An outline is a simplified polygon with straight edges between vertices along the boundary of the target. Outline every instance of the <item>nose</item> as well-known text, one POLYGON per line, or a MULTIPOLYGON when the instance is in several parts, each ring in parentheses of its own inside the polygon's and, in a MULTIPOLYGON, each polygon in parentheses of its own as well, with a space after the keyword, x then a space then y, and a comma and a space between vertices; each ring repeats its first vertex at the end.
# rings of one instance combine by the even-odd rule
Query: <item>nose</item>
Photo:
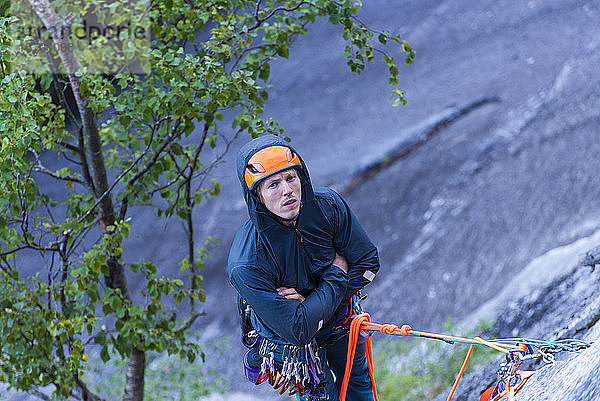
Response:
POLYGON ((282 188, 283 194, 289 194, 293 192, 293 189, 289 182, 288 183, 285 179, 283 182, 282 188))

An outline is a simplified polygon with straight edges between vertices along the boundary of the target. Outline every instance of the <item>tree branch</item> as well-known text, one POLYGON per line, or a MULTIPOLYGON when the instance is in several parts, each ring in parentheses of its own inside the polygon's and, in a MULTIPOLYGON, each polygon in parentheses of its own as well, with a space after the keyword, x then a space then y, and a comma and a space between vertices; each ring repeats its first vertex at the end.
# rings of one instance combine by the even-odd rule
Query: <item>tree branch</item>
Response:
POLYGON ((198 175, 202 175, 202 179, 197 187, 197 190, 201 188, 204 184, 204 182, 209 172, 213 169, 220 163, 221 163, 223 159, 229 150, 231 145, 243 131, 242 129, 239 129, 230 140, 224 140, 225 144, 225 150, 219 154, 211 164, 202 171, 203 172, 198 175))
POLYGON ((73 377, 77 385, 81 391, 82 393, 82 398, 81 396, 82 401, 104 401, 104 399, 92 392, 82 380, 75 374, 74 373, 73 377))
POLYGON ((257 3, 254 15, 254 18, 256 22, 253 26, 249 28, 247 32, 250 32, 258 28, 266 21, 273 17, 276 13, 281 12, 291 12, 295 11, 301 7, 305 5, 313 5, 309 2, 305 1, 300 2, 295 6, 291 8, 282 7, 278 7, 272 10, 266 17, 262 18, 259 17, 260 9, 260 5, 261 1, 259 0, 257 3))
POLYGON ((85 182, 73 176, 59 175, 42 165, 38 152, 32 150, 32 152, 36 158, 36 164, 33 168, 33 171, 39 172, 61 181, 73 182, 86 186, 85 182))
MULTIPOLYGON (((204 126, 203 135, 200 144, 196 150, 193 160, 190 164, 189 167, 190 172, 185 181, 185 202, 187 210, 186 220, 187 226, 186 232, 188 239, 188 258, 190 265, 190 287, 193 292, 197 289, 196 280, 195 242, 194 236, 193 209, 195 203, 192 198, 191 187, 191 181, 199 159, 200 154, 203 148, 211 125, 205 122, 204 126)), ((195 313, 195 301, 193 297, 190 297, 189 312, 192 317, 195 313)))
MULTIPOLYGON (((78 165, 81 166, 81 162, 70 158, 70 157, 65 154, 61 155, 68 161, 74 164, 74 165, 78 165)), ((87 188, 87 183, 86 186, 87 188)))
POLYGON ((136 181, 150 170, 158 160, 160 156, 174 140, 178 138, 178 135, 175 135, 175 132, 181 123, 181 119, 177 119, 177 120, 169 135, 159 149, 154 155, 152 159, 146 164, 144 169, 138 172, 135 176, 131 178, 127 184, 128 186, 133 185, 136 181))
POLYGON ((182 326, 175 330, 178 332, 184 332, 191 328, 191 327, 198 317, 202 316, 206 316, 208 314, 205 312, 194 312, 186 321, 182 326))
POLYGON ((69 150, 75 153, 79 153, 83 152, 83 149, 77 146, 64 141, 60 141, 59 144, 61 146, 68 150, 69 150))
POLYGON ((11 250, 0 253, 0 257, 4 259, 5 257, 13 254, 25 249, 30 249, 30 246, 20 246, 11 250))
POLYGON ((102 203, 104 199, 110 195, 115 187, 127 173, 129 173, 146 154, 148 153, 149 149, 147 148, 137 159, 114 180, 110 187, 106 188, 108 189, 98 197, 95 202, 85 214, 78 220, 81 224, 95 209, 98 205, 102 203))
POLYGON ((172 154, 170 151, 168 153, 176 167, 177 173, 175 177, 162 185, 155 187, 148 192, 153 195, 157 192, 163 191, 162 190, 170 187, 176 183, 181 179, 181 177, 185 175, 186 168, 183 168, 179 166, 176 159, 172 154))

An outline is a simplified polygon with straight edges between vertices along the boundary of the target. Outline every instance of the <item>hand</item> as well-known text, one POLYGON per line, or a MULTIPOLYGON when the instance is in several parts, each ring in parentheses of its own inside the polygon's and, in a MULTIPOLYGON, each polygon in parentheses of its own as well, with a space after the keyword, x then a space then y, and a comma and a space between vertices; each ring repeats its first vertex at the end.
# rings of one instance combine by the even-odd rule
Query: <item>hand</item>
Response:
POLYGON ((305 297, 300 294, 293 288, 283 287, 279 287, 281 288, 277 288, 278 294, 283 296, 287 299, 294 299, 301 303, 305 300, 305 297))
POLYGON ((348 264, 346 259, 344 256, 340 255, 336 252, 334 260, 333 259, 332 265, 334 265, 338 267, 344 271, 346 273, 348 273, 348 264))

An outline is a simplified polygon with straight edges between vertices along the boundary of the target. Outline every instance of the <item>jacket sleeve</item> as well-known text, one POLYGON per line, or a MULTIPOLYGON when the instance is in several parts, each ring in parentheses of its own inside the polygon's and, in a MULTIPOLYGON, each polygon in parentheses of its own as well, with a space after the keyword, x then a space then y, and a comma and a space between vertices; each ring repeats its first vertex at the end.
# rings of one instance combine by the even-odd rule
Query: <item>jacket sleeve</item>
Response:
POLYGON ((301 303, 296 300, 289 300, 278 294, 274 282, 259 270, 248 266, 239 265, 229 269, 229 279, 238 292, 248 303, 266 326, 290 344, 301 346, 307 344, 326 321, 330 319, 341 302, 347 286, 347 275, 339 268, 335 266, 329 266, 325 271, 321 281, 312 293, 301 303))
POLYGON ((349 279, 347 290, 343 301, 348 301, 360 289, 372 281, 379 270, 380 264, 377 249, 371 241, 353 213, 343 198, 333 191, 334 209, 333 215, 334 233, 334 246, 337 252, 345 257, 348 263, 349 269, 348 273, 349 279))

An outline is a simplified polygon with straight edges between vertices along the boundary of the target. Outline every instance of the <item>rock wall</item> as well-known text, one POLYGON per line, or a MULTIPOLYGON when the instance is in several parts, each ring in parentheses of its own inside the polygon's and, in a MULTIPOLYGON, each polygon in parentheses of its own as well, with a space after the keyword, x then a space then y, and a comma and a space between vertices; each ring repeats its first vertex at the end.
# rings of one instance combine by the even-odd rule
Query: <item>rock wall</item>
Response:
MULTIPOLYGON (((574 338, 593 343, 591 347, 578 353, 562 352, 556 355, 557 361, 548 365, 540 361, 532 367, 536 371, 515 397, 515 401, 547 400, 552 401, 579 400, 600 400, 600 387, 597 383, 598 372, 600 372, 600 296, 600 269, 590 266, 590 261, 596 260, 595 256, 600 255, 599 248, 587 253, 587 257, 550 282, 540 287, 534 288, 527 294, 509 301, 501 308, 491 334, 494 338, 515 337, 531 338, 550 341, 568 338, 574 338)), ((500 357, 485 367, 462 379, 453 398, 454 401, 477 401, 484 390, 495 383, 497 378, 495 372, 504 358, 500 357)), ((449 392, 447 391, 435 398, 435 401, 445 401, 449 392)), ((551 259, 545 261, 550 264, 551 259)))

